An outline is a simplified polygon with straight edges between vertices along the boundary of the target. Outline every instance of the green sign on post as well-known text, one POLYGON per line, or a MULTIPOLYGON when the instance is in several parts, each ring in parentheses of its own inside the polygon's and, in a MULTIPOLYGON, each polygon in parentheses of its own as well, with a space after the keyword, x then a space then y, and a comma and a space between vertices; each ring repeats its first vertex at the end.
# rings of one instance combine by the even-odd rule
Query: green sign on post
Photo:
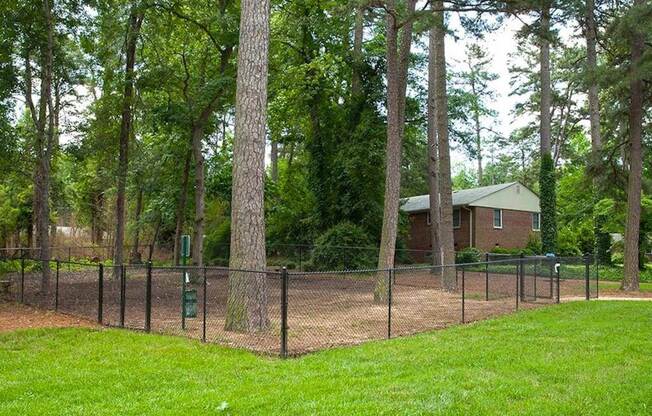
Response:
POLYGON ((181 255, 184 259, 184 260, 189 257, 190 257, 190 236, 188 235, 182 235, 181 238, 181 255))

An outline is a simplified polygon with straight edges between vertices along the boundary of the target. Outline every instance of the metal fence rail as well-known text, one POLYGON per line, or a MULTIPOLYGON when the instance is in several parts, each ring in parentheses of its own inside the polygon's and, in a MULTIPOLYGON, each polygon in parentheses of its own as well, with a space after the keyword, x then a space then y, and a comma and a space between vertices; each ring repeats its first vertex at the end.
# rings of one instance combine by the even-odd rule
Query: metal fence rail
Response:
POLYGON ((151 264, 107 266, 101 264, 55 260, 46 262, 23 257, 0 259, 0 280, 9 281, 9 299, 22 303, 73 315, 105 325, 187 337, 279 356, 297 355, 326 348, 408 335, 560 302, 560 298, 581 296, 587 299, 598 297, 599 269, 591 257, 573 258, 519 257, 456 265, 401 267, 385 270, 326 271, 319 272, 238 270, 216 267, 155 267, 151 264), (259 330, 247 331, 229 325, 229 294, 244 289, 248 297, 257 298, 259 330), (42 279, 44 263, 49 270, 50 278, 45 287, 42 279))

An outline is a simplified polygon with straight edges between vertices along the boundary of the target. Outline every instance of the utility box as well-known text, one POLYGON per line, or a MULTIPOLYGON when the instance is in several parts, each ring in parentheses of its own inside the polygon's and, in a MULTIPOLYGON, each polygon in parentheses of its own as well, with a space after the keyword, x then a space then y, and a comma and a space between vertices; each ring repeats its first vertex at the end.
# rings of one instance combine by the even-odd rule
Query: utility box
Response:
POLYGON ((195 318, 197 315, 197 289, 191 289, 189 290, 185 290, 183 294, 183 313, 185 318, 195 318))

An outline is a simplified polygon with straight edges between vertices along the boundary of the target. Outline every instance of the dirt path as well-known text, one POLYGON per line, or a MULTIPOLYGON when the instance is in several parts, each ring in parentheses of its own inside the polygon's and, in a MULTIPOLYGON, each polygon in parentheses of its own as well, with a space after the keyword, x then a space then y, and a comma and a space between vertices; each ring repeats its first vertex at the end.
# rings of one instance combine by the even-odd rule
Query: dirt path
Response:
POLYGON ((14 303, 0 301, 0 333, 27 328, 49 328, 72 327, 95 327, 96 325, 92 322, 76 317, 38 309, 14 303))

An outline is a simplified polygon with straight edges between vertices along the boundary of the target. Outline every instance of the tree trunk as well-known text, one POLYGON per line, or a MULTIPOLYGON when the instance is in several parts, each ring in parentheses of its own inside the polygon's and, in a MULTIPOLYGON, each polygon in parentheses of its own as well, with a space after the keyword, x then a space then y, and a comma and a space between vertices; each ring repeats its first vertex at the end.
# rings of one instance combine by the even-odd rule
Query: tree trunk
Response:
MULTIPOLYGON (((394 267, 395 249, 397 233, 400 196, 402 139, 405 121, 405 101, 408 65, 412 36, 412 19, 404 24, 401 40, 400 49, 398 43, 399 26, 394 13, 387 13, 387 132, 384 210, 378 265, 378 270, 384 270, 394 267)), ((378 303, 383 303, 387 300, 388 289, 386 273, 379 273, 374 292, 374 300, 378 303)), ((416 0, 407 0, 408 15, 414 13, 416 0)), ((396 12, 395 1, 387 1, 387 6, 390 11, 396 12)))
POLYGON ((361 95, 362 89, 361 74, 360 74, 363 61, 362 56, 364 13, 364 8, 359 5, 356 9, 354 28, 353 59, 352 69, 351 94, 354 100, 361 95))
POLYGON ((551 104, 552 96, 550 66, 550 4, 545 0, 541 12, 539 41, 540 43, 540 91, 541 95, 540 110, 540 146, 541 164, 539 176, 541 221, 541 232, 542 246, 545 253, 556 253, 557 228, 556 223, 556 191, 555 164, 551 154, 551 104))
POLYGON ((433 28, 429 32, 429 51, 428 74, 428 108, 427 125, 428 147, 428 179, 429 189, 430 231, 432 254, 432 266, 440 266, 442 262, 442 256, 440 240, 440 203, 439 180, 439 161, 437 137, 435 94, 436 75, 435 56, 435 44, 436 38, 433 28))
POLYGON ((551 108, 552 96, 550 66, 550 43, 549 39, 550 33, 550 5, 544 0, 545 4, 541 12, 541 32, 539 37, 540 45, 540 93, 541 97, 540 102, 540 150, 541 154, 550 154, 551 150, 551 108))
POLYGON ((54 40, 54 27, 52 19, 52 7, 49 1, 45 0, 43 4, 43 16, 46 28, 46 44, 41 50, 41 79, 37 131, 36 138, 37 165, 35 179, 36 222, 36 244, 39 249, 38 254, 42 266, 41 285, 41 294, 46 295, 49 289, 50 271, 49 263, 50 255, 49 228, 49 200, 51 157, 54 138, 54 127, 52 99, 52 75, 54 40))
MULTIPOLYGON (((630 46, 631 55, 630 82, 629 137, 629 158, 628 199, 628 209, 625 233, 624 252, 624 274, 622 284, 622 289, 628 291, 639 291, 639 245, 641 210, 642 150, 643 92, 644 87, 640 68, 644 46, 644 37, 640 27, 632 27, 632 36, 630 46)), ((644 0, 634 0, 634 7, 642 5, 644 0)))
POLYGON ((141 255, 139 251, 140 225, 140 221, 142 209, 143 197, 143 190, 139 188, 138 192, 135 210, 135 215, 134 219, 135 223, 134 237, 133 241, 132 250, 130 256, 130 263, 135 264, 140 264, 142 261, 141 255))
POLYGON ((204 128, 203 123, 200 125, 194 125, 192 131, 192 150, 195 162, 195 213, 192 242, 192 265, 198 267, 203 266, 203 246, 204 224, 205 198, 205 175, 204 168, 203 145, 204 128))
POLYGON ((277 182, 278 180, 278 144, 277 142, 272 140, 271 143, 270 159, 271 167, 271 177, 272 181, 277 182))
POLYGON ((182 235, 185 222, 185 214, 187 199, 190 165, 192 154, 191 148, 186 153, 185 159, 179 198, 176 211, 176 221, 174 243, 174 262, 175 266, 179 266, 180 262, 181 235, 182 235))
MULTIPOLYGON (((448 107, 446 75, 445 33, 444 12, 438 11, 434 13, 435 19, 433 28, 435 68, 435 104, 439 157, 441 219, 440 228, 440 238, 443 254, 443 264, 452 266, 455 262, 455 254, 453 228, 452 186, 448 122, 448 107)), ((442 287, 447 290, 455 290, 456 284, 455 271, 453 267, 447 267, 443 270, 442 279, 442 287)), ((443 1, 434 1, 435 10, 443 10, 443 1)))
MULTIPOLYGON (((476 148, 477 170, 477 175, 478 185, 482 187, 483 179, 483 166, 482 147, 481 130, 479 109, 478 102, 474 105, 473 116, 474 120, 475 140, 476 148)), ((480 101, 476 90, 475 79, 475 75, 472 75, 471 84, 472 91, 473 95, 477 101, 480 101)))
POLYGON ((228 330, 248 332, 262 331, 268 328, 265 237, 264 206, 265 151, 270 4, 268 0, 241 0, 240 38, 237 68, 235 134, 233 156, 233 180, 231 226, 230 266, 226 322, 224 327, 228 330))
POLYGON ((114 277, 117 278, 119 273, 117 267, 123 263, 123 256, 125 224, 125 199, 128 168, 128 151, 133 117, 132 110, 134 83, 134 70, 137 41, 143 18, 143 13, 136 4, 132 4, 126 34, 126 52, 125 75, 119 143, 119 159, 117 177, 116 222, 114 241, 114 277))
POLYGON ((597 79, 597 57, 596 46, 597 30, 595 20, 594 11, 595 7, 594 0, 586 0, 586 26, 587 62, 587 69, 589 80, 588 98, 590 127, 593 156, 596 160, 602 146, 600 127, 599 93, 597 79))

